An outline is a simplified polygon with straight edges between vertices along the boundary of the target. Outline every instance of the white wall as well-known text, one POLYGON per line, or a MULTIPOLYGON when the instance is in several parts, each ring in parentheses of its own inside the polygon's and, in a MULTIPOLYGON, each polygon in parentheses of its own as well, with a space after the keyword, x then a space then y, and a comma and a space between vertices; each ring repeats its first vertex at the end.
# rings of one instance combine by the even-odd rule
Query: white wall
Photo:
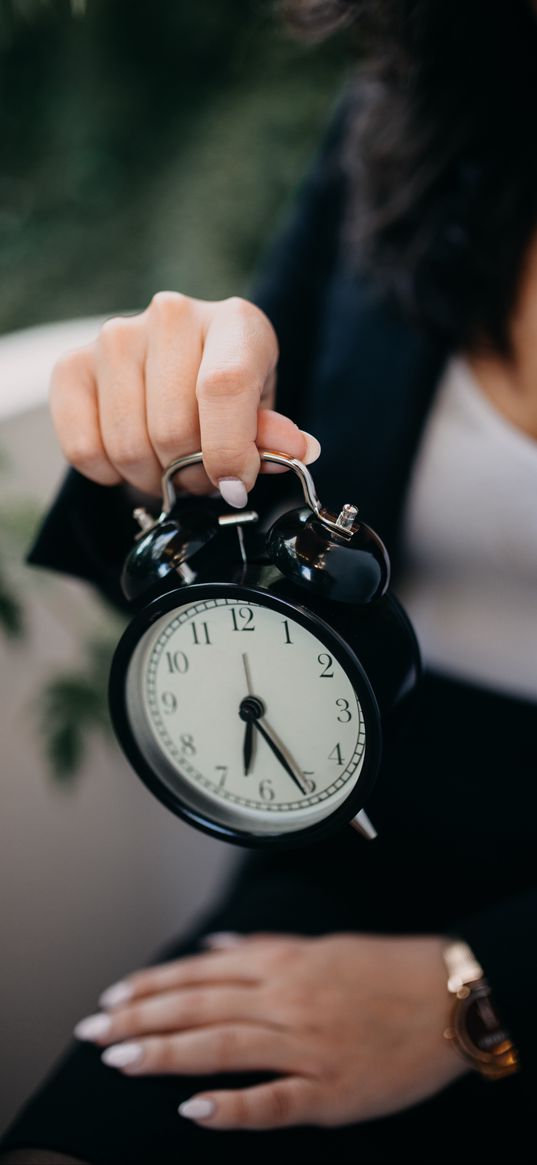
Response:
MULTIPOLYGON (((115 746, 94 741, 87 763, 74 784, 63 788, 49 776, 36 726, 35 698, 43 682, 55 670, 76 664, 83 629, 99 628, 103 616, 88 587, 30 568, 20 572, 30 606, 29 632, 24 645, 10 644, 0 634, 0 738, 1 760, 0 801, 0 1026, 2 1030, 2 1063, 0 1081, 0 1128, 4 1127, 66 1041, 76 1020, 94 1009, 98 992, 114 979, 143 962, 159 944, 178 933, 216 896, 238 854, 182 824, 149 794, 128 767, 115 746)), ((96 320, 23 332, 0 340, 0 448, 8 451, 10 465, 0 481, 2 498, 31 496, 44 508, 63 470, 44 402, 50 367, 57 354, 95 335, 96 320)))

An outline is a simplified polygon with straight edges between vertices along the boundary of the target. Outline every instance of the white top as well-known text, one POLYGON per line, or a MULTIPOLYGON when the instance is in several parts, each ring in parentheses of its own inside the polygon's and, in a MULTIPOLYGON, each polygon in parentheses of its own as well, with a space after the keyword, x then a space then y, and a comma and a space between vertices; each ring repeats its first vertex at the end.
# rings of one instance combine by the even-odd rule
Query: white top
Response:
POLYGON ((403 520, 403 568, 395 590, 413 622, 427 667, 517 696, 537 700, 537 441, 509 422, 485 396, 465 361, 457 356, 448 363, 431 410, 413 468, 403 520))

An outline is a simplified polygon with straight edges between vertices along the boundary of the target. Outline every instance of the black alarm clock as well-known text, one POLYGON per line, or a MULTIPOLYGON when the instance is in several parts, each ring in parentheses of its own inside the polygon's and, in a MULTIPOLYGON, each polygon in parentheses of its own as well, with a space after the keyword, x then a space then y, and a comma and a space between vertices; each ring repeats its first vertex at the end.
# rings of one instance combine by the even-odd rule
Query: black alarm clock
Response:
POLYGON ((179 817, 217 837, 240 845, 273 847, 315 842, 349 823, 370 840, 377 834, 364 809, 380 767, 383 730, 389 717, 415 687, 420 674, 419 648, 410 621, 389 588, 389 557, 380 537, 359 519, 356 505, 344 504, 338 515, 327 512, 320 504, 311 475, 302 463, 281 453, 264 451, 261 460, 288 467, 300 478, 306 505, 285 512, 265 531, 252 510, 222 512, 221 501, 178 498, 173 481, 178 471, 203 460, 200 452, 176 460, 162 476, 163 509, 156 519, 140 508, 134 514, 142 529, 124 566, 121 586, 137 611, 117 646, 110 671, 109 698, 113 728, 128 759, 146 786, 179 817))

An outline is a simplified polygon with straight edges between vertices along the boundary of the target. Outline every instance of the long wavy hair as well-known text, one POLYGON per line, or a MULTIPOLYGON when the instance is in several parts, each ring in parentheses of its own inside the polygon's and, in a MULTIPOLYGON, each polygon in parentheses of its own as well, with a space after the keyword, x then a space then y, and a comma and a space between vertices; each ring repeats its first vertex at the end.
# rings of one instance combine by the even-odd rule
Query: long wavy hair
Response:
POLYGON ((353 90, 344 154, 350 181, 350 218, 359 261, 403 307, 426 326, 441 331, 452 344, 463 349, 490 347, 506 355, 510 353, 509 329, 529 245, 537 226, 537 3, 527 0, 283 0, 286 18, 301 35, 317 40, 340 28, 354 24, 362 58, 353 90))

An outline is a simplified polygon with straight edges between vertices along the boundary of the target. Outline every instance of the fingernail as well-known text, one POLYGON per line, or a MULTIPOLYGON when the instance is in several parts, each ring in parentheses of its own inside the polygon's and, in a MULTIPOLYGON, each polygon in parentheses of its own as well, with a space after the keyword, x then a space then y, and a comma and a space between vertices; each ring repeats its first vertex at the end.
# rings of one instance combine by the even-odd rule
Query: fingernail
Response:
POLYGON ((307 465, 312 463, 319 458, 321 451, 321 446, 319 441, 314 436, 303 430, 301 430, 302 434, 306 440, 306 452, 302 458, 302 462, 307 465))
POLYGON ((111 1024, 111 1018, 107 1015, 98 1013, 94 1015, 84 1018, 75 1025, 74 1034, 78 1039, 92 1041, 100 1038, 106 1035, 110 1028, 111 1024))
POLYGON ((143 1048, 141 1044, 132 1042, 114 1045, 105 1050, 102 1054, 101 1058, 102 1062, 109 1066, 120 1068, 133 1064, 141 1060, 143 1053, 143 1048))
POLYGON ((247 504, 248 496, 246 489, 242 481, 237 478, 224 478, 219 480, 219 488, 222 498, 230 505, 236 508, 242 508, 247 504))
POLYGON ((214 1114, 216 1109, 216 1105, 214 1101, 209 1099, 193 1097, 185 1101, 179 1106, 178 1111, 181 1116, 190 1119, 199 1119, 206 1118, 214 1114))
POLYGON ((230 932, 224 931, 222 932, 215 932, 206 936, 201 940, 201 944, 206 947, 213 948, 225 948, 234 946, 243 941, 243 936, 236 932, 230 932))
POLYGON ((132 985, 125 981, 120 981, 105 989, 99 998, 99 1004, 105 1008, 112 1009, 122 1004, 131 998, 133 993, 132 985))

